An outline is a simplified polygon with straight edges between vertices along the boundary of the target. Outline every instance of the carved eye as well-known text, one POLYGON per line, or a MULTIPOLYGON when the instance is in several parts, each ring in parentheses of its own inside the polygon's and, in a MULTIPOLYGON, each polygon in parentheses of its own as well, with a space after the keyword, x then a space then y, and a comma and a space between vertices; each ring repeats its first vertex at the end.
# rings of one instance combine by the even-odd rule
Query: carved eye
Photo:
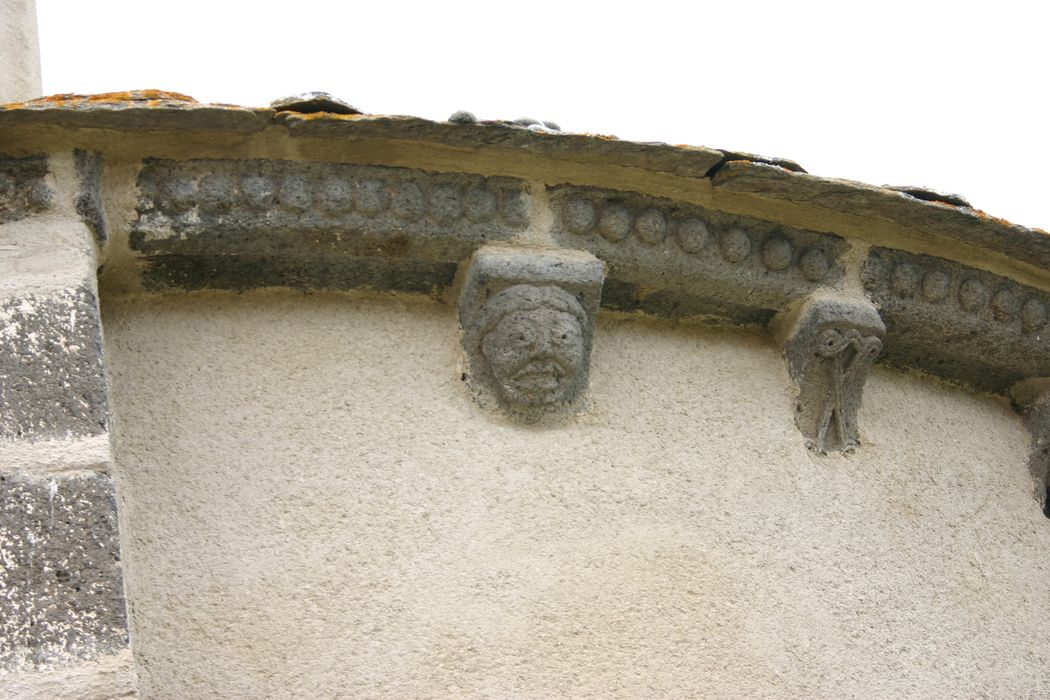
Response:
POLYGON ((561 336, 561 340, 566 340, 568 336, 568 334, 567 333, 563 333, 561 336))

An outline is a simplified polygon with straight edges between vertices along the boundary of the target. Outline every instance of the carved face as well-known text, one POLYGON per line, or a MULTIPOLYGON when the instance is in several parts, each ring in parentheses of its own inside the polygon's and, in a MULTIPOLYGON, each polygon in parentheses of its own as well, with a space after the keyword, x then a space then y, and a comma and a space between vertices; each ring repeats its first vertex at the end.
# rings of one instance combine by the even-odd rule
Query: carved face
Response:
POLYGON ((526 405, 547 405, 572 400, 578 391, 584 368, 585 356, 583 332, 576 315, 548 306, 541 306, 508 312, 483 338, 481 348, 501 397, 511 404, 526 405))

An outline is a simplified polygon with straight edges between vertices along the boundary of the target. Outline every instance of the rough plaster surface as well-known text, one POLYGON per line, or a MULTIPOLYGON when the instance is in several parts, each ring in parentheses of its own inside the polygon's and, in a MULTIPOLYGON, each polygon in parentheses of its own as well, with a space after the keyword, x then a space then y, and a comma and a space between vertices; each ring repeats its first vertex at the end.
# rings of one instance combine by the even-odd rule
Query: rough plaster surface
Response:
POLYGON ((860 421, 862 448, 853 455, 822 457, 807 452, 794 424, 787 371, 772 342, 746 334, 601 318, 595 335, 588 412, 555 428, 518 425, 478 408, 461 382, 461 351, 453 309, 433 303, 315 295, 194 295, 112 302, 103 309, 116 429, 116 470, 136 665, 143 697, 699 696, 718 697, 1045 697, 1050 691, 1050 524, 1039 510, 1026 464, 1029 440, 1020 420, 1002 402, 877 366, 867 384, 860 421))

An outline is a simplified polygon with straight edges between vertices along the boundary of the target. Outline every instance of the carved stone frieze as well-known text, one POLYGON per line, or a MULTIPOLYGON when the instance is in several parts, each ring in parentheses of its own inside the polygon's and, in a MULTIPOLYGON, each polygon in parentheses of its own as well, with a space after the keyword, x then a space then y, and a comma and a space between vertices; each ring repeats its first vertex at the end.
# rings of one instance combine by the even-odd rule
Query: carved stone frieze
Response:
POLYGON ((1050 295, 997 275, 938 258, 883 248, 873 248, 865 264, 862 274, 865 290, 878 307, 887 327, 887 359, 896 364, 916 366, 936 374, 998 393, 1004 393, 1016 382, 1026 377, 1050 375, 1050 335, 1047 328, 1050 295))
POLYGON ((744 322, 765 322, 780 308, 822 286, 831 286, 844 274, 839 259, 848 246, 836 236, 794 229, 755 219, 736 216, 668 200, 622 192, 567 186, 548 188, 555 213, 554 239, 562 245, 586 249, 609 263, 609 277, 605 292, 605 305, 622 310, 642 310, 664 316, 714 315, 744 322))
POLYGON ((48 163, 45 155, 16 158, 0 156, 0 223, 18 220, 46 210, 50 207, 52 200, 52 192, 45 179, 48 172, 48 163))
POLYGON ((537 416, 570 406, 577 401, 587 386, 594 322, 600 301, 604 270, 601 262, 589 254, 576 251, 534 251, 492 246, 478 250, 466 270, 459 307, 464 346, 471 367, 467 377, 482 402, 493 396, 504 409, 517 416, 537 416))
POLYGON ((341 287, 394 283, 392 288, 418 291, 431 285, 450 283, 456 264, 484 242, 510 239, 529 224, 529 196, 524 182, 509 178, 434 173, 401 168, 328 163, 265 160, 199 160, 181 161, 149 160, 138 177, 140 197, 131 239, 132 247, 151 258, 151 269, 146 275, 147 286, 234 287, 286 283, 292 286, 341 287), (390 263, 388 273, 373 269, 379 259, 390 263), (342 270, 333 270, 333 261, 339 261, 342 270), (245 275, 228 273, 241 267, 245 275))
POLYGON ((848 450, 859 446, 857 415, 861 403, 863 387, 872 364, 882 348, 882 338, 885 328, 876 310, 867 302, 823 294, 818 294, 802 303, 800 307, 779 316, 773 325, 774 331, 783 346, 790 374, 797 388, 796 422, 812 450, 822 453, 848 450))

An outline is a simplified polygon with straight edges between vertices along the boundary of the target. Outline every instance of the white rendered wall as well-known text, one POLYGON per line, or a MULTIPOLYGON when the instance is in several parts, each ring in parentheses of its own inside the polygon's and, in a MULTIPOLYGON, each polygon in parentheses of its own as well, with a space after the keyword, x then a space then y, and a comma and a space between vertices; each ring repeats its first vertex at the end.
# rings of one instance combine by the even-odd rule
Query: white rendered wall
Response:
POLYGON ((0 104, 30 100, 41 96, 40 58, 35 0, 0 0, 0 104))
POLYGON ((454 310, 433 302, 311 294, 180 294, 111 302, 104 308, 132 641, 143 697, 555 697, 1046 697, 1050 692, 1050 522, 1039 511, 1026 463, 1030 437, 1004 402, 877 366, 870 378, 860 419, 865 446, 851 456, 818 457, 806 451, 794 425, 786 371, 777 350, 763 338, 732 331, 602 318, 596 331, 588 412, 564 428, 523 428, 481 411, 466 394, 454 310))

